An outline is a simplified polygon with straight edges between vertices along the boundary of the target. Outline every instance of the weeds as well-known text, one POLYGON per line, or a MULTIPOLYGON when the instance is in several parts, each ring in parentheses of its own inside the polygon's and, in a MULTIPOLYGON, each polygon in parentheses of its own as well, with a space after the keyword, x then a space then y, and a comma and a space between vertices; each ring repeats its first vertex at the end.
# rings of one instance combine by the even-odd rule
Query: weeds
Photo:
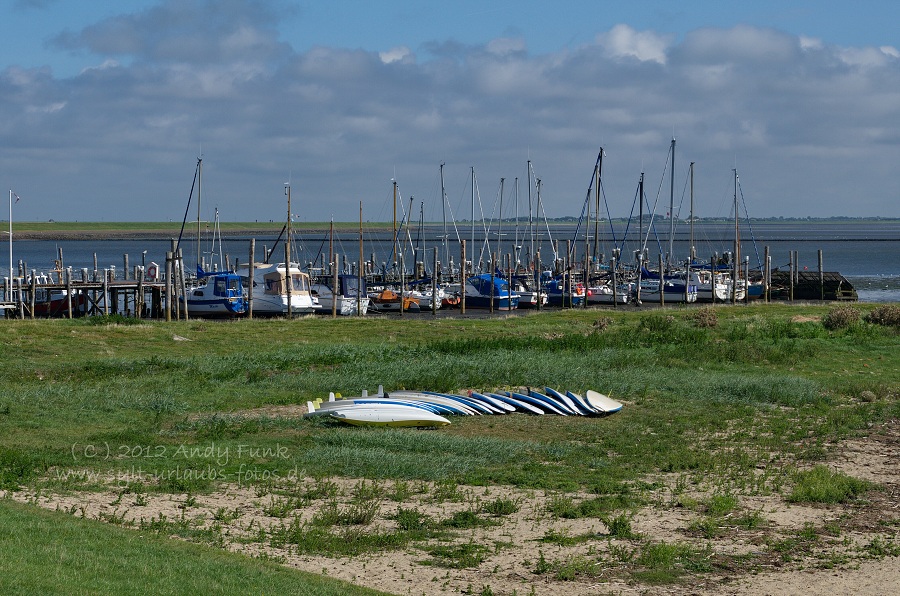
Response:
POLYGON ((860 322, 861 314, 858 308, 848 305, 840 305, 830 309, 822 319, 822 323, 825 328, 832 331, 842 329, 846 329, 860 322))
POLYGON ((869 483, 852 477, 839 471, 834 471, 823 465, 818 465, 809 470, 796 473, 795 486, 786 499, 790 502, 843 503, 863 494, 873 486, 869 483))

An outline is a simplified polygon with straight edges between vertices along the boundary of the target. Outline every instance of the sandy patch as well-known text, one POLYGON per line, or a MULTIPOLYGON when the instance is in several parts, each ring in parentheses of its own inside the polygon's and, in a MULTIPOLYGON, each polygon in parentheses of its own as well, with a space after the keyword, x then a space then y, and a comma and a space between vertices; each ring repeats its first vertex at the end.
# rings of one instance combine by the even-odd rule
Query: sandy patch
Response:
MULTIPOLYGON (((486 487, 364 481, 350 478, 286 479, 265 488, 222 483, 214 493, 198 495, 121 492, 121 488, 61 493, 21 491, 6 496, 71 514, 216 545, 253 556, 266 555, 288 566, 399 594, 437 595, 481 592, 487 586, 495 595, 527 594, 584 596, 604 593, 679 594, 894 594, 899 584, 900 520, 900 435, 896 424, 873 429, 871 436, 842 443, 828 466, 880 485, 859 502, 845 505, 807 505, 787 503, 780 495, 737 495, 735 508, 714 519, 704 509, 716 490, 701 485, 677 486, 678 477, 654 478, 656 488, 640 493, 644 504, 633 510, 608 512, 628 517, 634 538, 612 538, 602 515, 572 519, 557 518, 549 510, 555 499, 570 499, 574 503, 597 496, 584 493, 561 494, 502 486, 486 487), (455 514, 471 512, 491 525, 444 529, 442 537, 411 541, 400 548, 371 549, 358 556, 333 556, 298 551, 297 544, 272 539, 287 526, 307 527, 327 509, 344 511, 363 501, 375 509, 370 522, 359 526, 327 526, 330 533, 396 531, 398 509, 415 510, 435 524, 447 523, 455 514), (642 550, 659 543, 685 546, 720 564, 711 571, 684 574, 678 582, 661 585, 645 585, 634 580, 642 550), (435 548, 477 545, 481 559, 461 568, 433 553, 435 548), (516 503, 515 512, 492 516, 485 510, 500 501, 516 503), (871 545, 885 546, 876 557, 871 545)), ((282 415, 301 406, 276 406, 254 410, 261 416, 282 415)))

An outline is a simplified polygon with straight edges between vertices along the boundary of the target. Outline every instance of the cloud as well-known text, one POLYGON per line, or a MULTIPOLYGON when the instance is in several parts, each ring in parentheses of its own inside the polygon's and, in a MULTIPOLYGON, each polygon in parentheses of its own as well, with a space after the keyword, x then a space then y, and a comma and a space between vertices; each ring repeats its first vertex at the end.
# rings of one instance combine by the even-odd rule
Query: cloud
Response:
POLYGON ((162 219, 180 216, 197 153, 204 152, 204 186, 226 219, 249 220, 281 217, 283 177, 293 172, 296 195, 304 219, 354 218, 362 199, 373 219, 390 190, 390 177, 439 214, 438 167, 442 162, 454 213, 464 211, 469 168, 475 166, 485 196, 499 178, 520 179, 523 195, 527 188, 526 159, 540 172, 548 216, 578 213, 599 146, 606 148, 604 185, 613 215, 628 214, 639 172, 661 177, 673 131, 678 140, 677 176, 683 179, 688 161, 698 162, 698 209, 721 198, 736 161, 746 189, 754 195, 752 215, 846 214, 850 204, 862 214, 891 214, 898 190, 884 179, 900 158, 895 123, 900 121, 900 73, 896 48, 846 48, 761 27, 699 28, 682 37, 619 25, 595 35, 595 43, 532 56, 523 37, 501 37, 473 46, 449 38, 412 48, 400 45, 377 51, 320 46, 301 52, 280 41, 276 25, 281 5, 259 0, 168 1, 141 12, 116 16, 56 37, 57 47, 86 54, 97 64, 69 78, 55 78, 48 69, 7 68, 0 72, 0 157, 8 170, 33 181, 32 195, 47 196, 34 219, 83 219, 85 204, 99 216, 162 219), (871 192, 873 178, 885 181, 884 190, 871 192), (45 176, 48 162, 54 164, 54 176, 45 176))
POLYGON ((624 24, 618 24, 609 31, 598 35, 597 42, 605 48, 608 55, 615 58, 631 57, 641 61, 650 61, 665 65, 667 58, 667 49, 671 45, 673 36, 667 35, 659 35, 653 32, 639 32, 624 24))
POLYGON ((107 18, 80 31, 64 31, 51 40, 52 45, 68 51, 85 51, 101 56, 124 57, 157 63, 177 62, 184 63, 205 63, 235 60, 273 60, 288 49, 278 41, 276 28, 278 16, 273 3, 257 0, 165 0, 158 5, 134 14, 123 14, 107 18))

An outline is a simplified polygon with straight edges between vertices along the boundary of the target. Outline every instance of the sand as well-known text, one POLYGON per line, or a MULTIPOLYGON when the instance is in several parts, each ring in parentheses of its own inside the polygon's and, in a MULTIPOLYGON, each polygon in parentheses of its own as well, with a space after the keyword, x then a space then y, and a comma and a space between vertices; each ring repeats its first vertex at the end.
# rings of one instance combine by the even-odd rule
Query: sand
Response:
POLYGON ((481 511, 485 504, 502 500, 516 502, 519 510, 507 516, 479 515, 497 525, 456 531, 450 545, 484 545, 483 561, 462 570, 445 566, 429 550, 449 543, 434 540, 401 548, 346 558, 296 553, 296 548, 275 546, 259 537, 297 519, 306 523, 330 503, 349 508, 355 491, 372 489, 372 483, 350 478, 285 479, 267 489, 223 483, 214 493, 204 495, 125 493, 111 485, 107 490, 61 492, 22 490, 4 496, 77 515, 137 528, 152 519, 189 520, 198 528, 221 524, 224 547, 253 556, 265 555, 292 567, 399 594, 432 595, 480 593, 488 586, 494 595, 699 594, 771 595, 792 594, 900 594, 900 447, 900 430, 894 422, 872 429, 870 436, 836 445, 827 466, 879 485, 863 499, 844 505, 791 504, 778 494, 738 496, 738 505, 723 522, 753 513, 763 521, 751 530, 728 526, 711 539, 702 535, 695 526, 704 519, 702 508, 689 505, 705 502, 716 491, 702 482, 672 475, 646 479, 659 488, 644 495, 648 502, 631 517, 632 531, 641 537, 629 539, 609 537, 609 529, 600 518, 563 519, 552 516, 547 506, 556 499, 582 500, 594 496, 581 493, 562 494, 508 487, 444 486, 411 481, 406 487, 409 493, 400 502, 387 496, 397 488, 392 482, 381 483, 377 514, 364 532, 394 529, 397 508, 416 509, 436 520, 445 520, 456 512, 481 511), (683 575, 675 582, 662 584, 642 583, 634 578, 635 558, 644 544, 661 542, 684 545, 707 553, 710 560, 734 562, 709 572, 683 575), (797 537, 805 529, 815 529, 814 546, 776 552, 767 545, 797 537), (276 511, 289 497, 325 487, 333 494, 302 502, 290 510, 276 511), (553 570, 539 574, 542 559, 546 567, 576 562, 582 572, 564 580, 553 570), (567 546, 541 541, 549 535, 588 538, 567 546), (872 545, 892 547, 877 556, 872 545))

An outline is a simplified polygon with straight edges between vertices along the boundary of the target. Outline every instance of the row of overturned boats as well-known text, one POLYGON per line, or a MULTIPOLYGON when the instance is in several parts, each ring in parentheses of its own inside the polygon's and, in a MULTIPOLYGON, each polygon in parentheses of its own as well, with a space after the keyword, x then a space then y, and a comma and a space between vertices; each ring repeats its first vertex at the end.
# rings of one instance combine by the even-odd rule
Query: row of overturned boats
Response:
POLYGON ((418 427, 436 427, 450 425, 448 417, 459 416, 503 415, 517 412, 534 415, 581 416, 604 416, 620 411, 624 404, 591 389, 583 394, 570 391, 561 392, 548 386, 540 390, 528 387, 507 391, 479 392, 470 390, 462 394, 403 390, 386 393, 380 386, 376 394, 370 395, 365 391, 358 397, 343 397, 339 394, 331 393, 327 401, 322 400, 308 401, 305 417, 326 417, 357 426, 418 427))

